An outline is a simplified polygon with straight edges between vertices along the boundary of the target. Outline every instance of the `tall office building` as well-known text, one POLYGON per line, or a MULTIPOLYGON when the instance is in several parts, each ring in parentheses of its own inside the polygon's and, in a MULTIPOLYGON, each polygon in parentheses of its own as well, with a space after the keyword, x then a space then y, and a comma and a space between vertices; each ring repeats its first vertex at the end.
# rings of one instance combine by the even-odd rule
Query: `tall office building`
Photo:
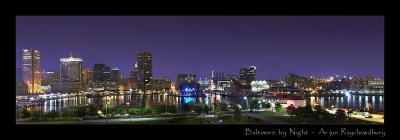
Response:
POLYGON ((137 54, 137 76, 138 86, 140 90, 144 91, 144 93, 148 93, 151 89, 152 71, 152 53, 149 51, 138 51, 137 54))
POLYGON ((136 62, 131 72, 130 73, 130 88, 133 89, 137 89, 137 70, 138 72, 137 67, 137 62, 136 62))
POLYGON ((60 58, 60 81, 61 83, 76 82, 81 82, 82 76, 82 60, 81 58, 73 57, 71 54, 70 57, 66 58, 60 58))
POLYGON ((97 82, 110 81, 111 79, 110 67, 109 67, 104 64, 94 64, 93 78, 95 82, 97 82))
POLYGON ((242 80, 246 81, 247 84, 249 84, 253 81, 256 80, 256 67, 254 66, 251 66, 247 67, 242 67, 240 70, 240 80, 242 80))
POLYGON ((118 81, 122 79, 121 76, 121 75, 118 68, 114 68, 112 69, 111 70, 111 80, 114 81, 118 81))
POLYGON ((23 82, 25 82, 28 86, 28 93, 40 93, 41 91, 41 83, 40 64, 40 54, 38 50, 34 49, 24 49, 22 55, 23 58, 21 59, 23 60, 22 64, 23 82))

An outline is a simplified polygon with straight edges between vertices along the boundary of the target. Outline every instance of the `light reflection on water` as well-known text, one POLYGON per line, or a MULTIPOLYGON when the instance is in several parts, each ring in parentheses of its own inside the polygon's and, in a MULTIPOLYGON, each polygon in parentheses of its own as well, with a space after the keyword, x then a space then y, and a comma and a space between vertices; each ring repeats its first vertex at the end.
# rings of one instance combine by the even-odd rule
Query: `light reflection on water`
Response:
MULTIPOLYGON (((327 97, 316 97, 315 98, 317 98, 317 102, 319 98, 320 104, 323 107, 328 107, 333 105, 334 107, 343 108, 348 108, 357 109, 361 110, 365 108, 365 107, 368 102, 371 103, 373 111, 374 112, 384 112, 384 100, 383 96, 366 96, 362 97, 358 95, 351 95, 353 96, 348 96, 337 98, 333 99, 335 100, 326 99, 328 100, 324 99, 327 97)), ((318 102, 314 103, 311 103, 312 106, 317 104, 318 102)), ((313 98, 315 97, 313 97, 309 99, 311 99, 313 98)))
MULTIPOLYGON (((218 102, 224 102, 229 103, 238 104, 244 107, 248 107, 252 100, 256 99, 260 101, 264 100, 272 104, 280 100, 275 98, 265 97, 249 97, 245 98, 241 97, 229 97, 217 95, 212 94, 206 97, 180 97, 164 95, 145 95, 147 96, 139 95, 114 95, 109 98, 110 102, 109 107, 113 107, 117 106, 126 105, 128 102, 130 107, 136 107, 141 108, 147 106, 152 106, 162 104, 166 104, 174 106, 178 109, 184 104, 193 103, 205 104, 211 106, 218 102)), ((338 97, 311 97, 306 100, 314 108, 318 104, 324 107, 328 107, 333 106, 342 108, 363 109, 366 103, 371 102, 373 111, 376 112, 384 112, 384 100, 383 96, 364 96, 364 98, 358 95, 350 95, 352 96, 338 97)), ((29 108, 33 111, 38 111, 47 112, 55 110, 60 111, 73 108, 77 106, 91 105, 95 105, 105 107, 107 99, 104 97, 100 97, 88 98, 84 96, 77 96, 75 97, 69 97, 61 99, 48 100, 43 103, 45 104, 36 105, 29 108)))

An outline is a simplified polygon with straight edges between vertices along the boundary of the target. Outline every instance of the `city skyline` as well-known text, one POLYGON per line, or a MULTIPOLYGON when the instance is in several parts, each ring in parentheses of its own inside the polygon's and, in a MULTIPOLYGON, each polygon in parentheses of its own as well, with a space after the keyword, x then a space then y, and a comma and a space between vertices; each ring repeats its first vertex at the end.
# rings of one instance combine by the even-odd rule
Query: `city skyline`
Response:
POLYGON ((17 32, 16 63, 17 67, 21 66, 21 53, 23 48, 35 48, 41 52, 41 68, 47 71, 58 71, 59 64, 58 60, 66 55, 71 51, 83 59, 83 68, 90 67, 93 71, 93 65, 97 63, 105 64, 111 67, 118 67, 125 78, 128 76, 136 61, 136 51, 149 50, 153 52, 153 77, 168 77, 175 82, 177 74, 190 73, 196 74, 198 78, 211 78, 211 70, 228 74, 239 75, 240 68, 255 65, 257 69, 257 79, 280 79, 289 72, 306 76, 311 75, 323 76, 344 75, 364 76, 371 75, 383 78, 383 16, 345 16, 341 17, 335 16, 322 17, 318 16, 297 17, 267 16, 236 17, 208 16, 185 16, 181 17, 169 16, 108 17, 50 17, 44 16, 36 17, 32 16, 26 17, 17 16, 17 32))

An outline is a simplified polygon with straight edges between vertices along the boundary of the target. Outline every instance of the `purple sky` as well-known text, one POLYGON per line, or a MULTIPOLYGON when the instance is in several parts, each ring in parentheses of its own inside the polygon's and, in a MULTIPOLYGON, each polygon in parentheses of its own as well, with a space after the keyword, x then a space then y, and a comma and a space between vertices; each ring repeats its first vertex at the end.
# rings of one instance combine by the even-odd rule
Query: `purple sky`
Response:
POLYGON ((210 77, 213 70, 227 74, 238 74, 240 67, 253 65, 257 66, 257 79, 278 79, 290 72, 305 75, 331 76, 336 75, 354 75, 361 76, 370 75, 383 77, 384 71, 384 16, 378 16, 16 16, 16 66, 21 68, 21 49, 26 48, 37 48, 41 53, 42 68, 47 71, 54 71, 59 69, 59 58, 69 56, 70 49, 84 60, 84 67, 93 68, 93 63, 103 63, 112 67, 118 67, 126 77, 136 61, 136 50, 153 50, 153 77, 168 76, 175 82, 177 74, 184 73, 193 73, 200 77, 210 77))

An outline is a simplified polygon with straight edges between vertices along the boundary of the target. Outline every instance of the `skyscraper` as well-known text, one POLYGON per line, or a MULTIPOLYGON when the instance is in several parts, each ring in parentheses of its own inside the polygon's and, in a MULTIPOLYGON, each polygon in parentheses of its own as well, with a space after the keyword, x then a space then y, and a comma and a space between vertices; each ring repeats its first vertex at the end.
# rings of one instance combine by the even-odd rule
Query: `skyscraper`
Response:
POLYGON ((114 68, 112 69, 111 70, 111 80, 114 81, 118 81, 122 79, 118 68, 114 68))
POLYGON ((40 54, 38 50, 32 49, 25 49, 23 50, 22 59, 23 59, 22 66, 23 80, 28 86, 28 93, 40 93, 41 91, 41 83, 40 64, 40 54))
POLYGON ((137 54, 137 76, 138 84, 139 89, 146 93, 151 90, 152 71, 152 53, 149 51, 138 51, 137 54))
POLYGON ((69 58, 60 58, 60 81, 61 83, 76 82, 81 82, 82 76, 82 60, 81 58, 73 57, 71 54, 69 58))
POLYGON ((249 84, 253 81, 256 80, 256 67, 254 66, 251 66, 247 67, 242 67, 240 70, 240 80, 242 80, 246 81, 247 84, 249 84))
POLYGON ((137 62, 136 62, 131 72, 130 73, 130 88, 133 89, 137 89, 137 62))
POLYGON ((104 64, 94 64, 94 69, 93 78, 95 82, 97 82, 110 81, 111 79, 110 67, 109 67, 104 64))

